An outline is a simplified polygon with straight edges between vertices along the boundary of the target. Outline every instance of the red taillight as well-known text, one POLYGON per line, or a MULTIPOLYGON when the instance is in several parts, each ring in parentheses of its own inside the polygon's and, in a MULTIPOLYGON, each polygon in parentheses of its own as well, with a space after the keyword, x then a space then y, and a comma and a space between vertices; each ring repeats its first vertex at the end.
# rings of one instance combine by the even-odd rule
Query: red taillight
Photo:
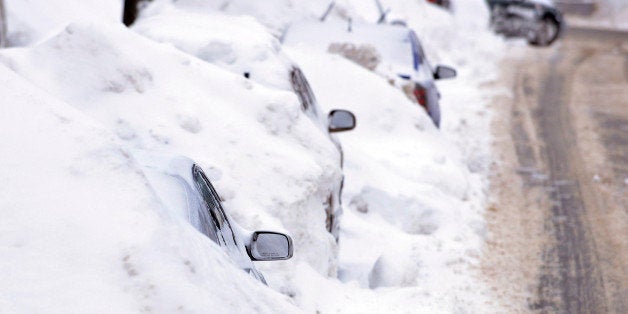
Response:
POLYGON ((416 86, 413 92, 414 92, 414 96, 415 96, 419 104, 427 110, 427 98, 426 91, 424 88, 417 86, 416 86))

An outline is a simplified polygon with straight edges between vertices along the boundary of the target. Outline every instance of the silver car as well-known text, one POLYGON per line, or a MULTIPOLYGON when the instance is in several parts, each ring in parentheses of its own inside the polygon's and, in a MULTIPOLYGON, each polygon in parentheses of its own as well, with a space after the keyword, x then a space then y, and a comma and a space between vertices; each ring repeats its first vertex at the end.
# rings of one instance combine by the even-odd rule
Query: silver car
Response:
POLYGON ((496 33, 501 34, 507 37, 514 37, 525 38, 532 46, 549 46, 559 38, 565 27, 562 15, 561 13, 551 0, 486 0, 490 10, 490 23, 491 27, 496 33))

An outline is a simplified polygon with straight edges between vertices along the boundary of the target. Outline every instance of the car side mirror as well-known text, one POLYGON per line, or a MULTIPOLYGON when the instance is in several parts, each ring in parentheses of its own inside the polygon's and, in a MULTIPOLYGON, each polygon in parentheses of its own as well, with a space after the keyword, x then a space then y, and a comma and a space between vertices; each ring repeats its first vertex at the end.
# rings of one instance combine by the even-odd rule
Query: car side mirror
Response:
POLYGON ((253 261, 265 261, 286 260, 292 257, 293 251, 292 239, 288 235, 280 233, 267 231, 257 231, 252 234, 250 244, 247 248, 247 252, 253 261))
POLYGON ((450 67, 444 66, 438 65, 434 74, 434 79, 438 80, 439 79, 444 79, 455 78, 457 74, 456 70, 450 67))
POLYGON ((328 116, 328 130, 331 134, 333 132, 338 132, 351 130, 355 128, 356 124, 356 119, 353 113, 349 111, 345 110, 332 110, 328 116))

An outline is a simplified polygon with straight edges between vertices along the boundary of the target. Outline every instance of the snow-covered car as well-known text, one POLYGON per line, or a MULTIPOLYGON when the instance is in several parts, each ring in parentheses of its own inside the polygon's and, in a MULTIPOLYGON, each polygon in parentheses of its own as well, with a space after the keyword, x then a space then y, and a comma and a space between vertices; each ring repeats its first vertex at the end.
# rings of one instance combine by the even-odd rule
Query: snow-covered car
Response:
POLYGON ((288 235, 275 232, 265 231, 247 232, 235 223, 225 211, 219 195, 201 167, 189 158, 167 153, 158 153, 142 151, 136 151, 133 155, 140 164, 149 182, 166 208, 168 213, 173 216, 187 221, 196 229, 221 247, 224 251, 235 263, 239 267, 256 279, 266 284, 264 276, 255 267, 252 261, 266 261, 285 260, 291 258, 293 253, 292 240, 288 235))
MULTIPOLYGON (((302 108, 305 112, 328 136, 340 153, 340 166, 343 167, 344 159, 344 153, 340 142, 337 137, 330 133, 346 131, 354 129, 356 124, 356 119, 353 113, 347 110, 335 109, 329 112, 327 121, 322 123, 320 117, 320 108, 311 87, 301 69, 294 65, 290 73, 290 79, 293 89, 299 98, 302 108)), ((342 213, 342 192, 344 181, 344 174, 340 181, 335 182, 333 191, 328 197, 325 204, 326 212, 326 226, 329 232, 338 240, 339 234, 339 220, 342 213)))
POLYGON ((490 10, 490 26, 496 33, 501 34, 507 37, 516 37, 525 38, 529 44, 536 46, 548 46, 558 39, 564 28, 564 23, 561 12, 559 11, 551 0, 486 0, 490 10))
MULTIPOLYGON (((222 68, 270 88, 292 92, 298 97, 302 110, 330 141, 335 145, 339 152, 339 167, 343 165, 342 146, 338 140, 332 133, 352 130, 356 124, 356 118, 351 112, 339 109, 332 110, 324 117, 305 76, 298 66, 282 52, 280 43, 261 24, 249 17, 230 16, 218 13, 206 14, 194 13, 172 8, 165 9, 157 7, 157 12, 151 12, 151 7, 133 24, 133 30, 156 41, 171 44, 181 50, 222 68), (223 29, 230 29, 226 33, 223 29)), ((343 177, 334 183, 334 188, 327 198, 325 205, 327 230, 338 240, 339 218, 342 213, 341 201, 343 177)))
POLYGON ((360 55, 359 49, 375 49, 377 55, 373 59, 377 60, 373 68, 378 71, 394 74, 410 84, 416 101, 425 109, 436 126, 440 126, 440 109, 439 104, 440 94, 434 80, 456 77, 456 71, 452 68, 440 65, 433 69, 427 59, 419 39, 415 32, 401 23, 388 24, 348 23, 337 21, 326 21, 324 22, 306 22, 293 24, 284 35, 283 42, 289 45, 302 45, 315 46, 325 51, 333 49, 333 45, 351 45, 360 55))

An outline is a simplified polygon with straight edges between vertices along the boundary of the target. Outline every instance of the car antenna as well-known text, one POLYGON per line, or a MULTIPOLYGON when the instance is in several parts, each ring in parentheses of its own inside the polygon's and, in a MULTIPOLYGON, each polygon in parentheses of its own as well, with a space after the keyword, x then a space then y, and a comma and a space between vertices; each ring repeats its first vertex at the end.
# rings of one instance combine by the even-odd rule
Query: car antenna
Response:
POLYGON ((328 6, 326 10, 322 16, 320 17, 320 21, 323 22, 325 21, 328 16, 331 12, 335 5, 335 1, 331 1, 328 6))
POLYGON ((391 9, 389 8, 385 10, 384 9, 380 1, 379 0, 375 0, 380 16, 377 22, 377 24, 381 24, 385 22, 386 22, 387 15, 390 11, 391 9))

